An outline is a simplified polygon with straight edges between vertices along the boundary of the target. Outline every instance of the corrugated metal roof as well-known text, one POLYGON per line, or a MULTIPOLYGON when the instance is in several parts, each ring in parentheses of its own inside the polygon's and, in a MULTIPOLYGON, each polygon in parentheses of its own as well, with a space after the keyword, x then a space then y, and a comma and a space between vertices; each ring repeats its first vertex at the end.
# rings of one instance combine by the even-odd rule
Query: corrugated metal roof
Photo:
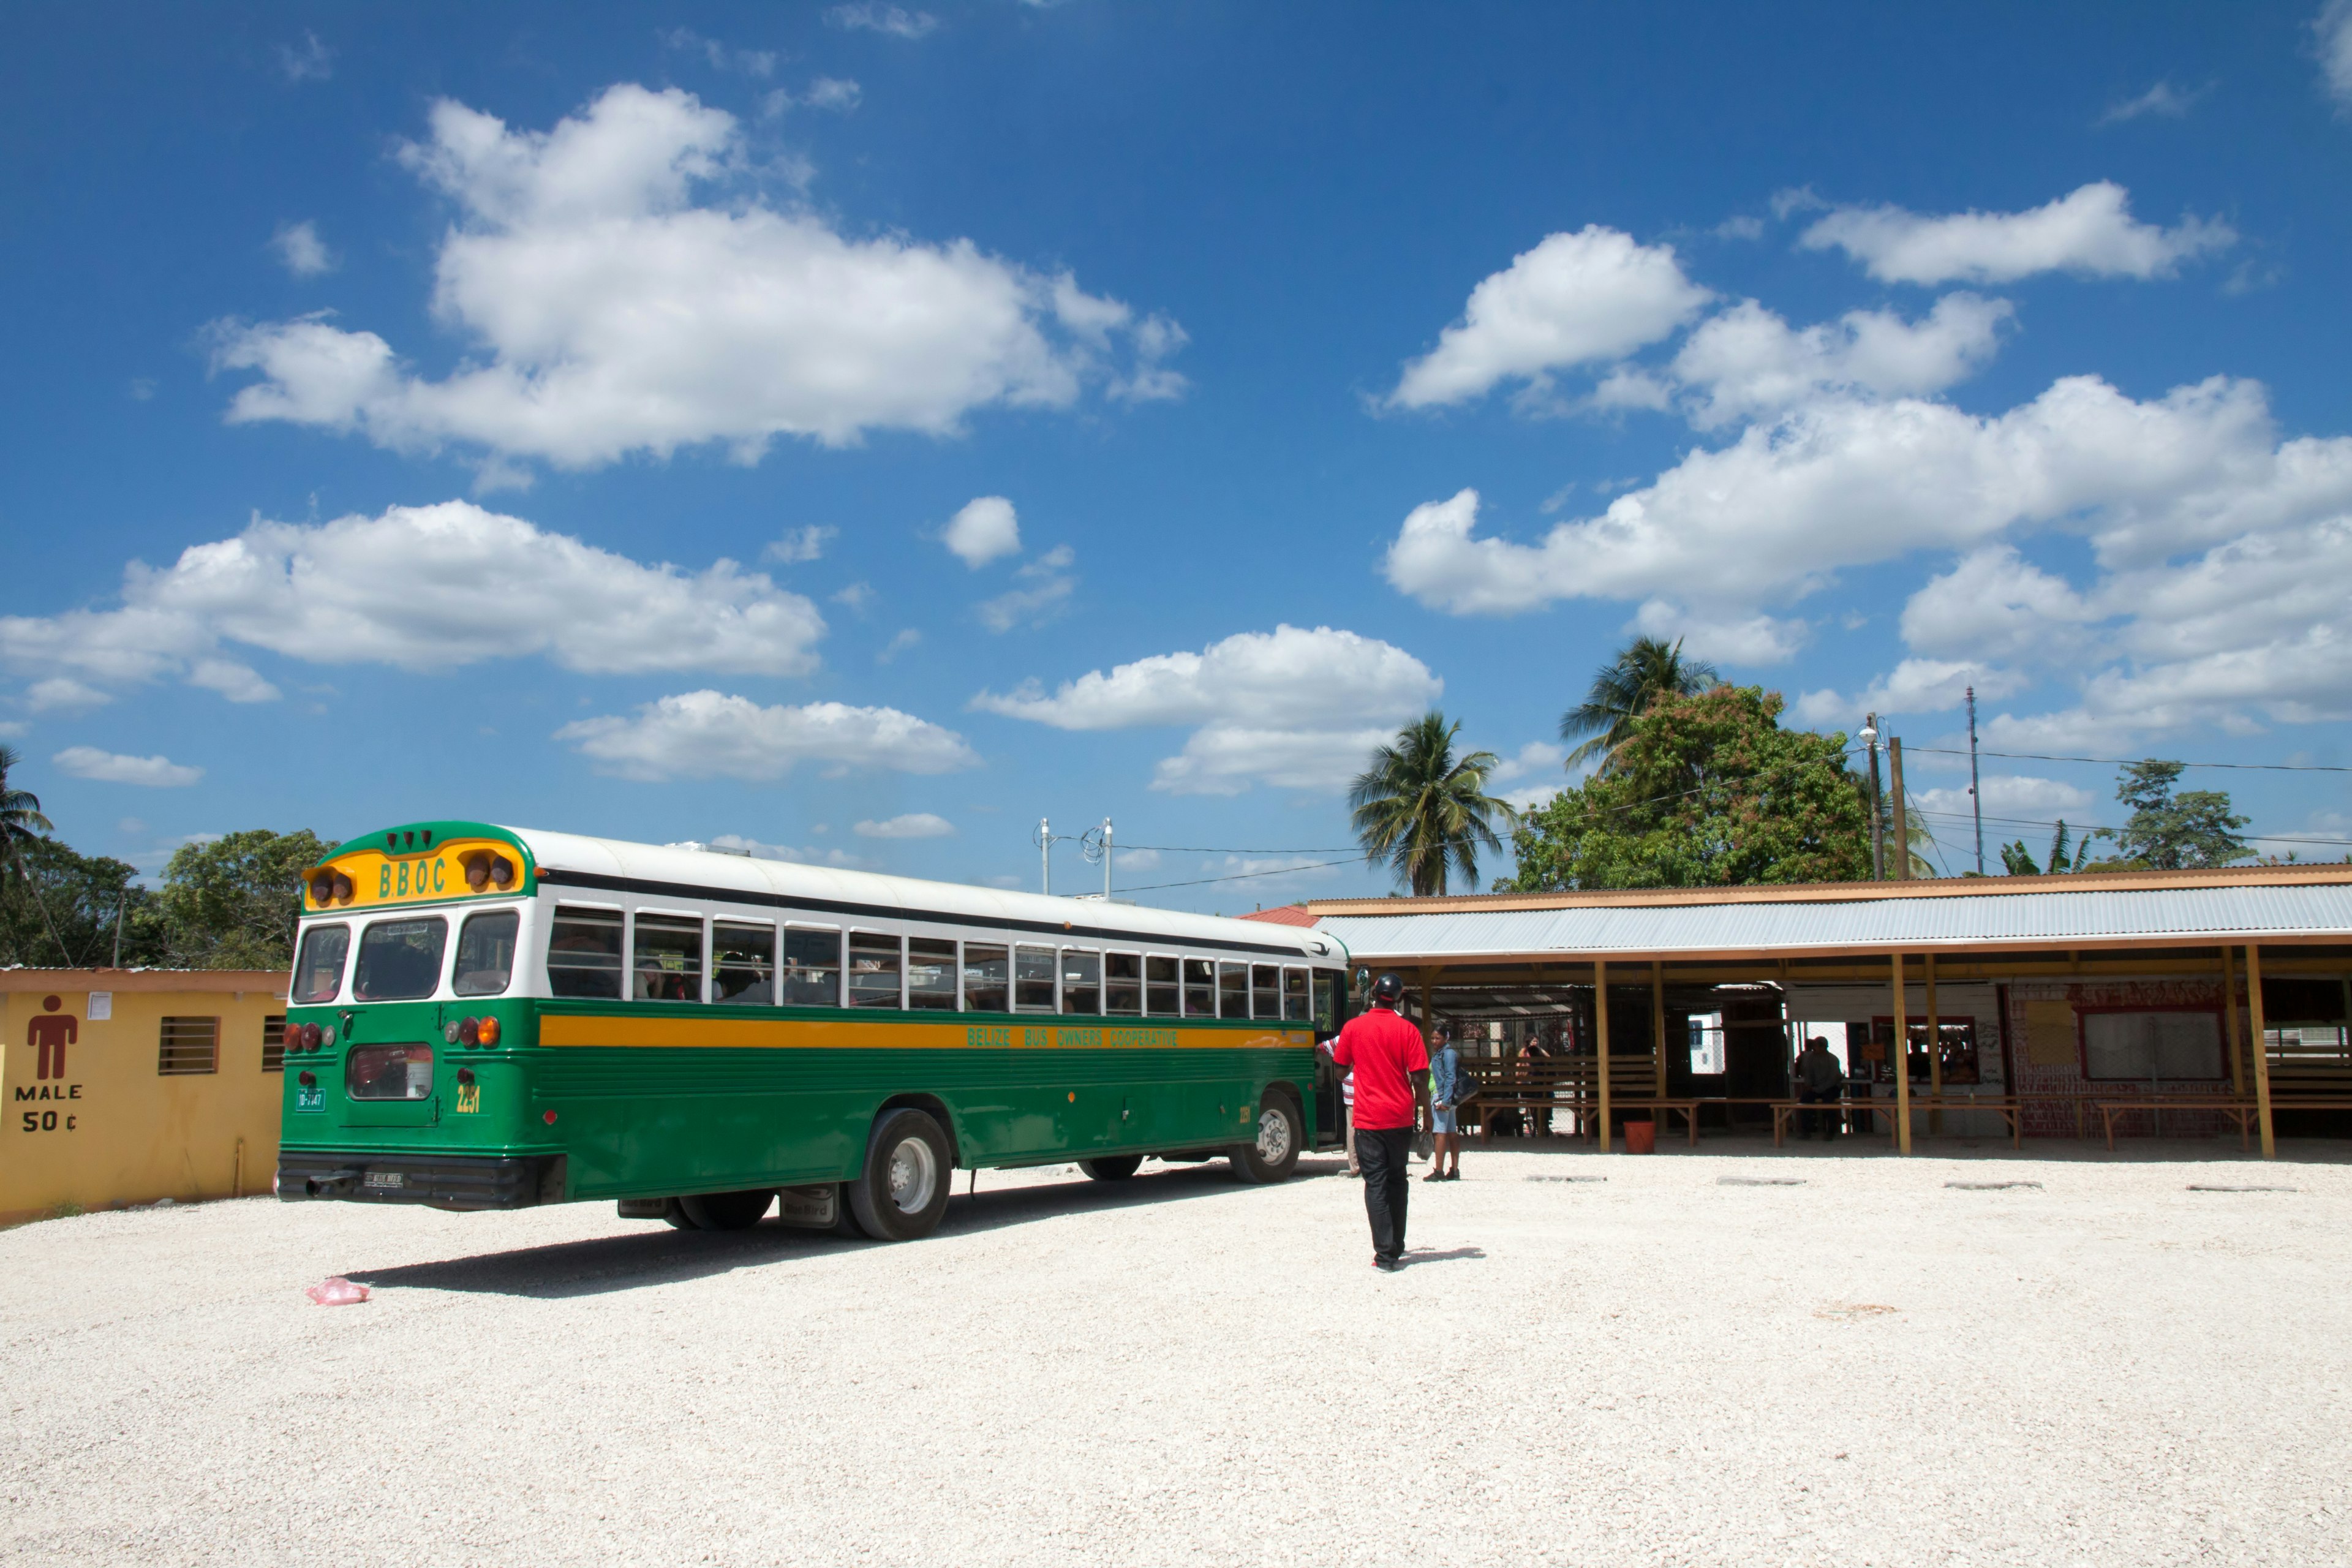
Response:
POLYGON ((1832 952, 1887 952, 1989 946, 2042 948, 2144 942, 2170 945, 2323 939, 2352 942, 2352 883, 2299 886, 2176 887, 2075 892, 2043 890, 1922 899, 1453 911, 1385 915, 1326 915, 1317 928, 1341 940, 1359 962, 1377 963, 1388 958, 1533 954, 1651 956, 1832 952))

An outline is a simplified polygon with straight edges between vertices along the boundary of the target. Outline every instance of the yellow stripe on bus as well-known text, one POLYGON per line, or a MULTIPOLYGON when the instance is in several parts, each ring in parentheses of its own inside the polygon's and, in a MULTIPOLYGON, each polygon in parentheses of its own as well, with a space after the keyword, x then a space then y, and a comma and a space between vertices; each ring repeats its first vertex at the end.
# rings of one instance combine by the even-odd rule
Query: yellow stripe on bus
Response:
POLYGON ((1254 1049, 1306 1048, 1312 1035, 1304 1031, 1241 1036, 1237 1031, 1145 1026, 978 1025, 828 1019, 765 1019, 557 1015, 540 1018, 540 1042, 546 1047, 864 1049, 1064 1049, 1125 1050, 1197 1048, 1254 1049))

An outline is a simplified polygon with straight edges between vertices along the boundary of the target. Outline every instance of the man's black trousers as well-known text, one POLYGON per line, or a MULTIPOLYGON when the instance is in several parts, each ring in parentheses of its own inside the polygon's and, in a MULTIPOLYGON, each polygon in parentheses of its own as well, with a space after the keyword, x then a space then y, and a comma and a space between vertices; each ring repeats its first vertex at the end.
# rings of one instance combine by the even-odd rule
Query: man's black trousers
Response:
MULTIPOLYGON (((1839 1132, 1842 1117, 1840 1113, 1801 1110, 1798 1114, 1801 1137, 1811 1137, 1817 1129, 1826 1137, 1833 1137, 1839 1132)), ((1798 1098, 1802 1105, 1834 1103, 1841 1099, 1842 1085, 1821 1089, 1801 1087, 1798 1098)))
POLYGON ((1400 1258, 1404 1251, 1410 1178, 1407 1163, 1412 1136, 1410 1129, 1357 1130, 1357 1155, 1361 1169, 1366 1205, 1376 1256, 1391 1261, 1400 1258))

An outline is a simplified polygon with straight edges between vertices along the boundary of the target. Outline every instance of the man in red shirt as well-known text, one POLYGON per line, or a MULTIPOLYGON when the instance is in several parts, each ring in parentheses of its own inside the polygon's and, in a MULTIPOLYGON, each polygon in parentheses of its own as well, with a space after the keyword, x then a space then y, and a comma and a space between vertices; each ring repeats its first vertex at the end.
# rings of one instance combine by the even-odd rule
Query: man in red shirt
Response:
POLYGON ((1402 987, 1401 978, 1393 973, 1381 974, 1373 988, 1371 1010, 1349 1021, 1328 1048, 1336 1066, 1354 1070, 1354 1128, 1377 1268, 1391 1271, 1402 1266, 1410 1182, 1407 1163, 1412 1131, 1428 1124, 1430 1103, 1429 1060, 1421 1030, 1396 1012, 1402 987))

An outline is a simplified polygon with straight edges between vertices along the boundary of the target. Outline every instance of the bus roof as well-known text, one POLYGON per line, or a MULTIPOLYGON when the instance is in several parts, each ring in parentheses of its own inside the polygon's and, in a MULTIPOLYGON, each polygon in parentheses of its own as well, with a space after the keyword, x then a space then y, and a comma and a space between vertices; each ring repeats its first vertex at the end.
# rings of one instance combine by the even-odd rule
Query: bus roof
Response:
POLYGON ((675 888, 681 896, 697 889, 722 898, 730 891, 750 892, 784 900, 904 910, 908 919, 931 913, 1020 929, 1063 928, 1074 934, 1108 939, 1163 937, 1173 942, 1297 954, 1306 959, 1345 963, 1348 951, 1335 939, 1314 931, 1092 900, 1055 897, 764 858, 700 847, 651 845, 531 828, 502 827, 528 850, 541 878, 562 885, 568 873, 675 888))

